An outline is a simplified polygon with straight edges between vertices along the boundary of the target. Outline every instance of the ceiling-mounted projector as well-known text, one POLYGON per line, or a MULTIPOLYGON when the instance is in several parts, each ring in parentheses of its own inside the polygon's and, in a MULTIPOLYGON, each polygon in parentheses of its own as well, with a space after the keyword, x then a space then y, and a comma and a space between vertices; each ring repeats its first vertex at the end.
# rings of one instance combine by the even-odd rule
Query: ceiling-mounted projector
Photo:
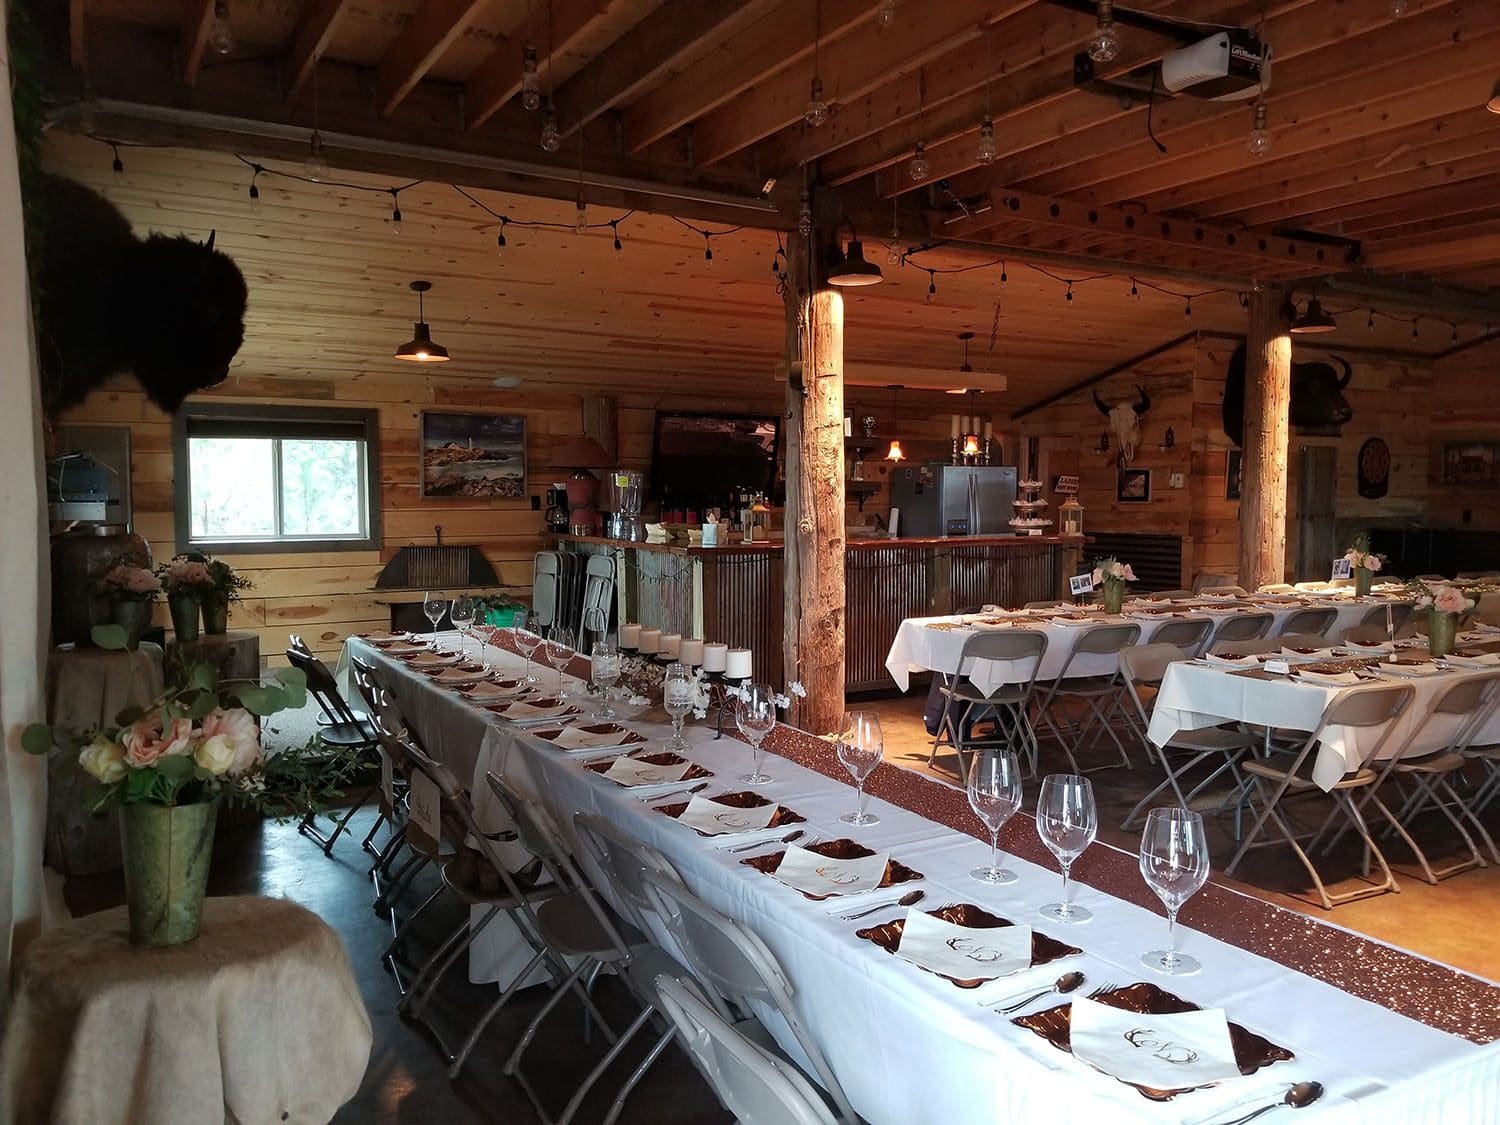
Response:
POLYGON ((1160 62, 1161 86, 1168 91, 1213 100, 1236 100, 1254 97, 1270 85, 1270 51, 1248 30, 1236 29, 1218 32, 1195 44, 1167 53, 1160 62))

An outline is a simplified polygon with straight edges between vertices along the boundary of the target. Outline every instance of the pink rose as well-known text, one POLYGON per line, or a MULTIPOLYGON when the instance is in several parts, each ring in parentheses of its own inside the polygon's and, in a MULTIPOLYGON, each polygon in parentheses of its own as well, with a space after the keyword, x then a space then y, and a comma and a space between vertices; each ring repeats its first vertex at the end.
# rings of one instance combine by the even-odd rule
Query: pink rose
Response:
POLYGON ((1442 587, 1436 593, 1432 602, 1436 611, 1446 613, 1459 613, 1468 608, 1469 603, 1460 591, 1452 587, 1442 587))
POLYGON ((1382 569, 1382 559, 1377 555, 1367 555, 1363 566, 1373 573, 1378 572, 1382 569))
POLYGON ((161 757, 192 753, 195 732, 191 720, 184 718, 174 718, 169 729, 164 730, 160 712, 154 712, 136 721, 127 728, 121 740, 126 750, 126 759, 135 769, 152 765, 161 757))
POLYGON ((1123 566, 1123 577, 1125 581, 1130 582, 1137 581, 1136 576, 1132 568, 1128 563, 1123 566))
POLYGON ((127 589, 136 593, 157 593, 160 589, 160 580, 151 572, 143 568, 132 568, 127 574, 125 584, 127 589))
POLYGON ((1103 576, 1101 570, 1096 568, 1092 571, 1091 578, 1091 584, 1097 587, 1103 582, 1103 576))
POLYGON ((263 751, 258 739, 259 733, 254 717, 243 708, 213 709, 200 722, 200 733, 205 740, 222 737, 233 751, 233 756, 226 771, 232 775, 241 774, 260 761, 263 751))

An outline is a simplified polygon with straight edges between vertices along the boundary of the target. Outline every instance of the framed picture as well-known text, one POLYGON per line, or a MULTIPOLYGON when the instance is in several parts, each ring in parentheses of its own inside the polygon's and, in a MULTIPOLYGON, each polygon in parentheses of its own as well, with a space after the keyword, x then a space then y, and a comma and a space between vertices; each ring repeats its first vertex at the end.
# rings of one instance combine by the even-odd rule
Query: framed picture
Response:
POLYGON ((1493 485, 1497 482, 1496 455, 1498 446, 1494 443, 1480 442, 1448 443, 1444 448, 1444 483, 1459 485, 1493 485))
POLYGON ((1117 500, 1122 503, 1142 503, 1149 502, 1151 495, 1151 470, 1124 468, 1119 471, 1117 483, 1117 500))
POLYGON ((1240 500, 1241 493, 1242 451, 1237 449, 1228 451, 1225 488, 1225 498, 1229 500, 1240 500))
POLYGON ((421 495, 425 497, 453 497, 487 499, 524 499, 527 495, 525 417, 520 415, 425 412, 421 413, 421 495))

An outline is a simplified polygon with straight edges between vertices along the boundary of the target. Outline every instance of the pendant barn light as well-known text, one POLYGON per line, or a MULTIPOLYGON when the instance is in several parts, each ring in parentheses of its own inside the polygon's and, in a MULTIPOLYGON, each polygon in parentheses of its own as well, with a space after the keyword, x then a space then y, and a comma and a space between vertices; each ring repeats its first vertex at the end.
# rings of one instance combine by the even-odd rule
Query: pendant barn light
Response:
POLYGON ((1114 27, 1113 16, 1113 0, 1097 0, 1097 27, 1087 46, 1088 57, 1096 62, 1109 62, 1117 56, 1121 45, 1119 36, 1114 27))
POLYGON ((417 293, 419 300, 419 320, 415 323, 413 338, 399 347, 394 354, 394 358, 410 362, 429 363, 447 362, 451 358, 446 348, 436 343, 431 339, 429 327, 425 320, 423 294, 431 289, 431 281, 415 280, 410 283, 410 288, 417 293))
POLYGON ((827 273, 827 280, 830 285, 842 287, 853 287, 877 284, 883 280, 882 272, 877 265, 865 259, 862 246, 852 222, 846 220, 844 224, 849 226, 852 236, 845 253, 839 256, 827 273))
POLYGON ((540 136, 540 144, 544 151, 551 153, 559 151, 562 141, 561 135, 555 110, 549 99, 544 118, 544 122, 540 136))
MULTIPOLYGON (((893 436, 884 459, 894 463, 898 463, 907 458, 901 445, 899 436, 893 436)), ((892 390, 893 412, 893 429, 900 416, 897 408, 898 404, 898 395, 903 385, 893 384, 888 388, 892 390)))
POLYGON ((1336 330, 1337 325, 1333 317, 1325 312, 1316 296, 1309 297, 1306 309, 1291 325, 1289 331, 1294 334, 1317 334, 1336 330))
POLYGON ((1492 90, 1492 92, 1486 104, 1486 109, 1490 112, 1496 114, 1500 114, 1500 80, 1497 80, 1492 90))

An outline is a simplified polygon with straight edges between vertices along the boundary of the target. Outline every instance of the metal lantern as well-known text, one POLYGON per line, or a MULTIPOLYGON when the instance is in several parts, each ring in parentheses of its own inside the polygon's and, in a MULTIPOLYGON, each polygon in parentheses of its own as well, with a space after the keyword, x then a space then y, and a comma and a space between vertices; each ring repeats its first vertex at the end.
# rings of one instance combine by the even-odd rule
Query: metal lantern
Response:
POLYGON ((1077 501, 1076 497, 1070 496, 1059 506, 1059 512, 1061 523, 1061 534, 1075 536, 1083 536, 1083 506, 1077 501))

